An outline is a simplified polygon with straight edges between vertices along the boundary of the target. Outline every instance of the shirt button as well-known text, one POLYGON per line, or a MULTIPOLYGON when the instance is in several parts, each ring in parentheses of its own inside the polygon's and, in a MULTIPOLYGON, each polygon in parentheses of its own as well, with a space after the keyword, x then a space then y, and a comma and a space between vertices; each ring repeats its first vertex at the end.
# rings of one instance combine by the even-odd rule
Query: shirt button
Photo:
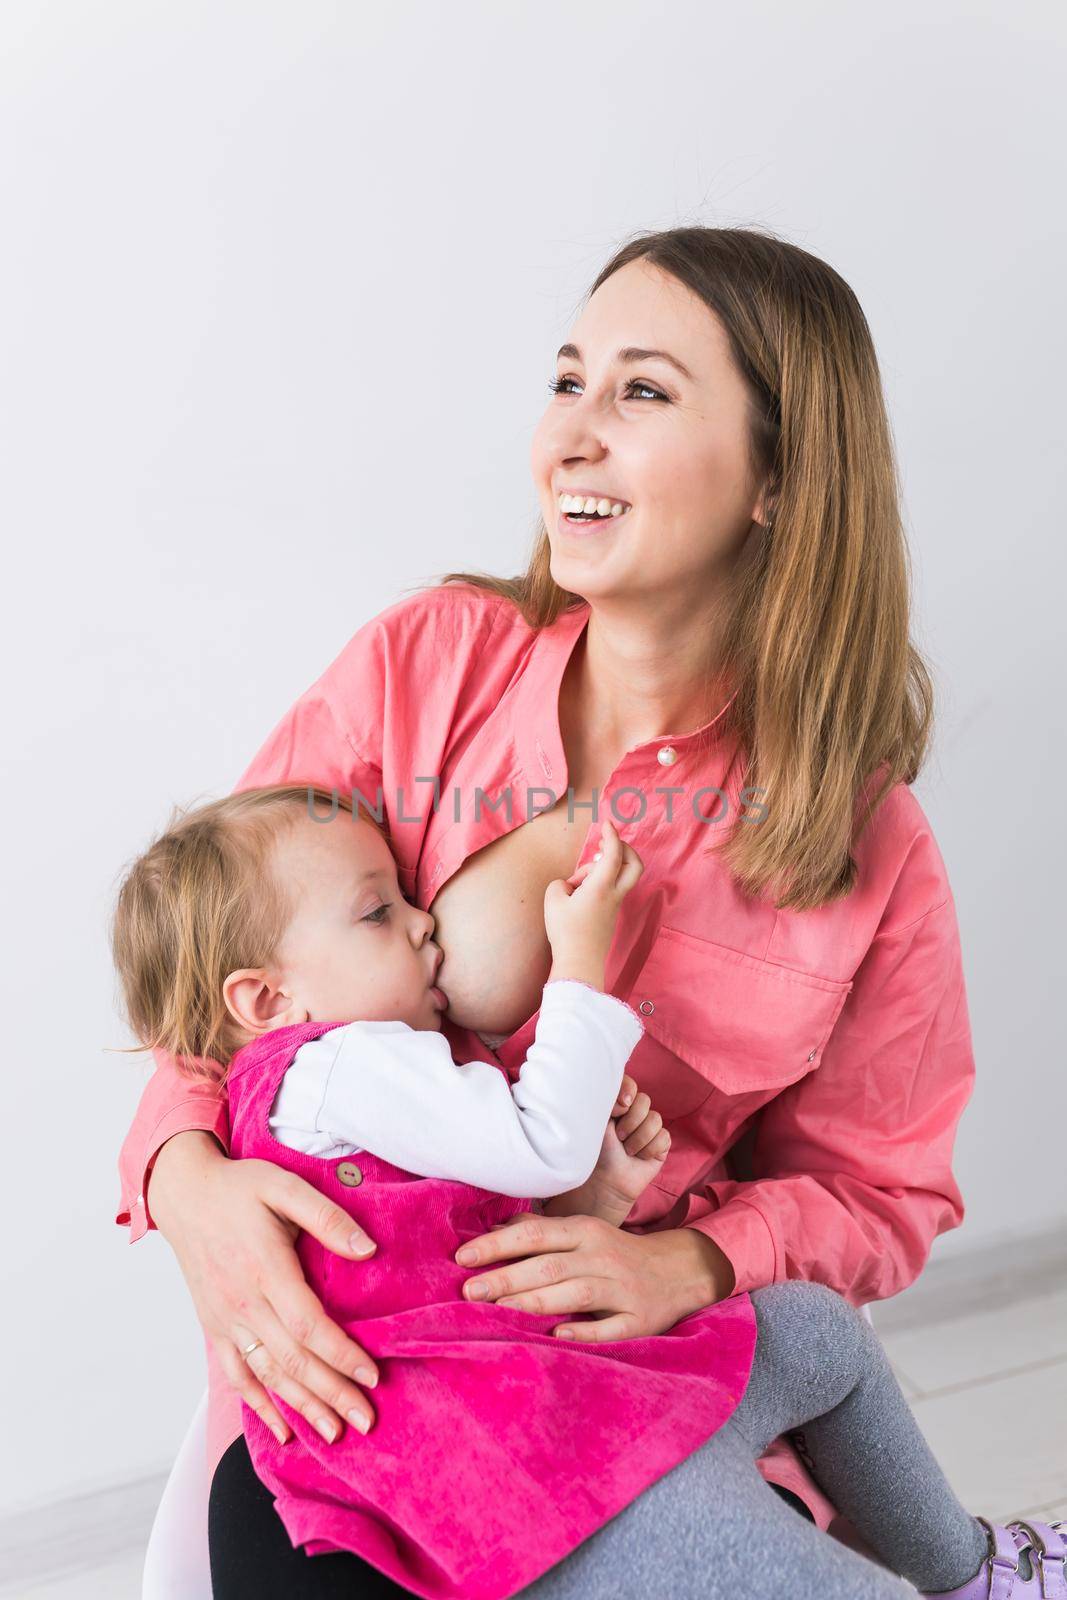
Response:
POLYGON ((640 1003, 639 1009, 642 1014, 650 1015, 655 1011, 654 1003, 650 1000, 646 999, 640 1003))
POLYGON ((657 759, 660 764, 664 766, 668 766, 674 763, 677 758, 677 753, 674 748, 668 745, 660 748, 657 753, 657 759))
POLYGON ((807 1059, 809 1063, 814 1060, 817 1053, 815 1049, 814 1049, 809 1052, 807 1059))
POLYGON ((143 1194, 138 1194, 134 1201, 134 1206, 142 1205, 144 1202, 144 1198, 143 1194))
POLYGON ((360 1185, 364 1179, 360 1168, 356 1164, 349 1162, 341 1162, 335 1170, 336 1176, 340 1182, 346 1186, 353 1187, 360 1185))

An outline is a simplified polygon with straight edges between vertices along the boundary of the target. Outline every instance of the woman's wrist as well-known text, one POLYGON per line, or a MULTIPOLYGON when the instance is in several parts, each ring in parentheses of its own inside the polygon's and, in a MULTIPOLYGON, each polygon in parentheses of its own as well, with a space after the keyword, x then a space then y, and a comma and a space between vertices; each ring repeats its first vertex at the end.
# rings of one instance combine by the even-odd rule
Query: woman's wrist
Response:
POLYGON ((693 1228, 683 1227, 644 1234, 648 1242, 663 1241, 661 1248, 670 1251, 672 1259, 672 1279, 677 1288, 679 1309, 677 1314, 679 1318, 728 1298, 733 1292, 736 1280, 732 1264, 718 1245, 706 1235, 693 1228))
POLYGON ((145 1202, 158 1231, 169 1238, 169 1219, 172 1214, 171 1197, 178 1202, 176 1209, 181 1209, 181 1195, 188 1195, 187 1181, 195 1181, 213 1161, 228 1159, 218 1140, 208 1130, 188 1129, 172 1135, 157 1151, 145 1183, 145 1202))

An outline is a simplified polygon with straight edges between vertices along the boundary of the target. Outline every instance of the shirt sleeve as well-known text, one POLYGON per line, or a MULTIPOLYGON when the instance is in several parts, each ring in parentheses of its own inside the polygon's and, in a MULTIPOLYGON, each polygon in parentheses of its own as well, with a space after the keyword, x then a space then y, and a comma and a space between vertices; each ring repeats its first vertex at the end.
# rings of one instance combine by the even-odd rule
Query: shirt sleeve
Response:
POLYGON ((213 1134, 225 1154, 229 1149, 228 1101, 211 1076, 191 1076, 188 1068, 181 1068, 178 1058, 163 1051, 155 1051, 156 1070, 143 1091, 136 1115, 119 1153, 120 1197, 115 1222, 130 1227, 129 1243, 134 1243, 155 1226, 146 1201, 149 1180, 157 1152, 173 1134, 198 1128, 213 1134))
POLYGON ((734 1266, 737 1292, 786 1279, 811 1279, 825 1283, 857 1305, 891 1296, 915 1280, 925 1263, 934 1238, 963 1221, 963 1202, 951 1171, 957 1125, 973 1089, 975 1071, 956 911, 950 891, 942 902, 901 928, 879 930, 856 972, 853 985, 816 1070, 772 1100, 759 1114, 752 1159, 753 1181, 712 1181, 690 1196, 682 1225, 696 1227, 716 1242, 734 1266))
POLYGON ((400 1023, 350 1023, 300 1047, 276 1097, 270 1121, 275 1138, 311 1153, 326 1155, 364 1149, 411 1173, 464 1182, 508 1196, 542 1199, 577 1187, 589 1177, 596 1163, 627 1060, 643 1033, 643 1025, 628 1004, 576 980, 558 979, 546 984, 534 1040, 513 1085, 491 1062, 455 1064, 442 1034, 413 1030, 400 1023))
MULTIPOLYGON (((282 783, 314 783, 346 793, 359 788, 373 807, 381 780, 381 709, 385 693, 387 665, 382 642, 381 617, 375 617, 358 630, 332 665, 298 700, 273 731, 236 784, 233 792, 282 783), (338 709, 350 699, 357 710, 358 722, 343 721, 338 709), (346 686, 359 682, 359 694, 345 697, 346 686)), ((154 1226, 145 1198, 154 1161, 162 1144, 176 1133, 198 1128, 213 1133, 228 1154, 228 1112, 219 1063, 182 1062, 179 1058, 157 1050, 156 1069, 145 1089, 119 1155, 120 1198, 115 1222, 130 1226, 131 1244, 154 1226)))

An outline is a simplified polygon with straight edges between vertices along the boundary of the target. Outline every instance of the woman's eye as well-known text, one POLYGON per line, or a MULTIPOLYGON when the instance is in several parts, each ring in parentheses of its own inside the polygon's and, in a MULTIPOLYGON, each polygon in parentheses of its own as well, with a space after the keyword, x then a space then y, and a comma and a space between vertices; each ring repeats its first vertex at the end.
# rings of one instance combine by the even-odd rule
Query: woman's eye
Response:
POLYGON ((377 924, 384 920, 385 915, 389 908, 388 904, 384 904, 360 920, 370 921, 377 924))
MULTIPOLYGON (((657 401, 669 403, 668 397, 643 381, 634 379, 628 382, 626 386, 627 390, 640 389, 657 401)), ((574 392, 567 386, 573 384, 576 380, 565 377, 550 380, 548 385, 550 392, 554 394, 569 393, 574 392)))

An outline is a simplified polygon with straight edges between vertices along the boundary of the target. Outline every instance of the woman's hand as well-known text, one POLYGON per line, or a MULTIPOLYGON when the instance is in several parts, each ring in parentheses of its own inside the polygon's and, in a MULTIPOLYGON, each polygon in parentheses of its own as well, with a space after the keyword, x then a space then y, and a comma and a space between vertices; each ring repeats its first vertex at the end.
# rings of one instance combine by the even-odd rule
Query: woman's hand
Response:
POLYGON ((575 1311, 590 1314, 595 1320, 558 1324, 552 1331, 557 1337, 596 1342, 658 1334, 692 1312, 730 1295, 735 1275, 727 1257, 707 1236, 687 1227, 637 1235, 590 1216, 554 1217, 522 1213, 497 1229, 468 1242, 456 1252, 455 1260, 465 1267, 506 1260, 513 1264, 470 1278, 464 1286, 465 1299, 482 1299, 536 1313, 564 1316, 575 1311))
POLYGON ((353 1379, 371 1388, 377 1381, 376 1363, 329 1318, 306 1281, 293 1242, 305 1230, 332 1251, 352 1259, 365 1259, 376 1247, 345 1211, 296 1175, 265 1160, 229 1160, 211 1135, 190 1130, 170 1138, 158 1153, 150 1178, 151 1216, 174 1250, 200 1319, 230 1383, 284 1444, 291 1432, 267 1390, 273 1390, 332 1443, 347 1419, 366 1433, 376 1413, 353 1379), (264 1342, 246 1361, 240 1351, 256 1337, 264 1342))

